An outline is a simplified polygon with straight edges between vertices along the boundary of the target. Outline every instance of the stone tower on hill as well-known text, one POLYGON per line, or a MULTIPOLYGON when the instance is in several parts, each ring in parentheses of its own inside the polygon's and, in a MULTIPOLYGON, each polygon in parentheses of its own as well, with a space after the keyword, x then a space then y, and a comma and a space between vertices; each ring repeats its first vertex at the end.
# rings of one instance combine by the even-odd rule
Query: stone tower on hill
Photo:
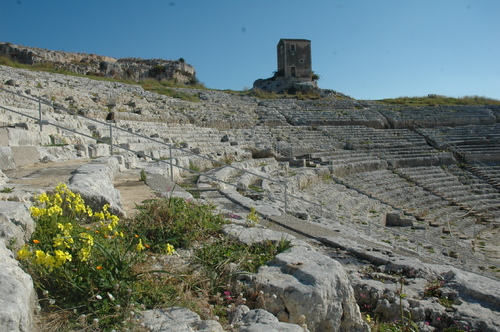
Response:
POLYGON ((311 41, 303 39, 281 39, 277 45, 277 59, 278 66, 277 77, 283 77, 285 81, 293 80, 308 81, 312 81, 312 70, 311 47, 311 41))
POLYGON ((277 45, 277 58, 278 68, 272 77, 265 79, 259 79, 254 82, 253 89, 269 92, 294 94, 298 92, 306 93, 319 91, 315 76, 312 70, 311 41, 304 39, 280 39, 277 45))

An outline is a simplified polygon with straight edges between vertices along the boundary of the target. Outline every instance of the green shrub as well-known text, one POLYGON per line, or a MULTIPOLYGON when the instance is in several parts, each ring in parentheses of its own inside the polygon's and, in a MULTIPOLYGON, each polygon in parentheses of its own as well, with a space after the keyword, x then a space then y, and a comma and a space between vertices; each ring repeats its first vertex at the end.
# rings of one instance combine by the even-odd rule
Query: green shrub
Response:
POLYGON ((221 229, 222 224, 226 222, 222 216, 213 213, 215 207, 208 205, 201 205, 176 197, 152 199, 145 202, 142 206, 138 207, 139 213, 133 220, 129 221, 128 228, 137 234, 142 234, 147 239, 153 250, 162 249, 167 242, 177 247, 190 247, 193 243, 203 241, 212 236, 216 235, 221 229))
POLYGON ((291 247, 290 241, 286 240, 275 242, 268 240, 261 243, 257 243, 250 245, 224 238, 222 238, 206 246, 202 247, 196 251, 196 257, 202 265, 207 276, 212 282, 212 293, 223 292, 234 272, 234 266, 230 269, 227 267, 234 263, 238 271, 254 273, 257 272, 258 268, 274 258, 278 254, 287 250, 291 247))

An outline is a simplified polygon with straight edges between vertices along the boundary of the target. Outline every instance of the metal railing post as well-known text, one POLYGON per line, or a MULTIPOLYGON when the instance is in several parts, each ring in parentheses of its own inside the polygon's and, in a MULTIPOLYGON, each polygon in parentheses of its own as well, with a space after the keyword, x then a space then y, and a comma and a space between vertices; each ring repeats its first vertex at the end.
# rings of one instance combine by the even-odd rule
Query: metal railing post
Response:
POLYGON ((40 132, 41 132, 43 128, 41 127, 43 127, 42 122, 42 118, 41 103, 41 99, 42 98, 38 97, 38 102, 39 118, 39 124, 40 132))
POLYGON ((284 182, 284 206, 285 214, 288 210, 288 189, 287 182, 284 182))
POLYGON ((113 138, 112 123, 109 124, 110 130, 110 154, 113 155, 113 138))
POLYGON ((170 168, 170 178, 173 183, 173 165, 172 150, 172 146, 169 146, 169 152, 170 168))

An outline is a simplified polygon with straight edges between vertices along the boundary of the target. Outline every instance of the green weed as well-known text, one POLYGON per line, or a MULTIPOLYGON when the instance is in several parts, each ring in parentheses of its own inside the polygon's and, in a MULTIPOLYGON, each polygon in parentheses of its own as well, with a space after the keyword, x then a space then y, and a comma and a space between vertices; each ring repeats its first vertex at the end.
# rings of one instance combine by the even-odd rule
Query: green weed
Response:
POLYGON ((286 240, 275 242, 269 240, 259 243, 248 245, 225 238, 222 238, 215 242, 203 247, 196 251, 196 258, 202 265, 207 276, 211 280, 212 290, 213 293, 222 292, 236 271, 256 273, 258 268, 274 258, 278 254, 290 248, 290 241, 286 240))
POLYGON ((5 187, 1 189, 0 192, 1 193, 12 193, 14 191, 15 187, 5 187))
POLYGON ((250 212, 246 217, 246 222, 247 226, 251 227, 255 227, 258 223, 259 219, 259 216, 254 207, 252 207, 250 208, 250 212))
POLYGON ((145 182, 147 180, 147 176, 145 170, 143 169, 142 171, 141 169, 139 181, 145 182))

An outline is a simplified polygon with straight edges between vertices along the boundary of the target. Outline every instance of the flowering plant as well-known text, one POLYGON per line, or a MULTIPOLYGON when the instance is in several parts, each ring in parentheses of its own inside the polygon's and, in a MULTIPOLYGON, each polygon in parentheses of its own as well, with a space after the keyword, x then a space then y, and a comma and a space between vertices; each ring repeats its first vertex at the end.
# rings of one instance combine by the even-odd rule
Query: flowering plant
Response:
POLYGON ((23 246, 17 253, 17 257, 32 276, 43 303, 44 298, 52 306, 62 304, 79 308, 85 307, 94 313, 104 306, 108 308, 120 308, 127 305, 134 297, 129 284, 135 282, 139 275, 134 269, 135 264, 142 259, 147 245, 144 239, 137 235, 129 234, 123 229, 117 216, 109 212, 109 205, 104 205, 100 211, 93 211, 84 201, 80 195, 69 190, 65 184, 59 184, 51 194, 43 193, 35 197, 34 204, 31 208, 31 213, 36 223, 36 228, 29 243, 23 246), (104 300, 99 294, 109 294, 104 300))

